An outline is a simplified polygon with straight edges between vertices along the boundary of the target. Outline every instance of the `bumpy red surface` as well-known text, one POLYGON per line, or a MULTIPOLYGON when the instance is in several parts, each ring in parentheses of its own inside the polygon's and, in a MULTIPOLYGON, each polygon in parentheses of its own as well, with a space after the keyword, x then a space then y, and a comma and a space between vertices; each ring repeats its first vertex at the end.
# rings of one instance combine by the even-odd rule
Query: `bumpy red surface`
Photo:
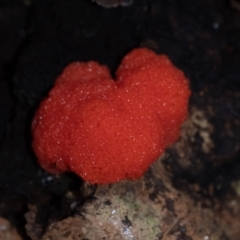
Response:
POLYGON ((171 144, 178 139, 181 125, 187 116, 188 102, 190 92, 187 80, 182 71, 178 70, 165 55, 158 55, 144 47, 134 50, 125 56, 116 73, 116 81, 112 81, 108 68, 92 61, 87 63, 75 62, 66 67, 62 73, 57 79, 53 88, 46 99, 44 99, 35 115, 32 126, 33 140, 33 148, 41 166, 50 173, 58 173, 68 171, 73 171, 85 180, 91 183, 103 184, 115 182, 125 179, 136 179, 142 176, 151 163, 171 144))

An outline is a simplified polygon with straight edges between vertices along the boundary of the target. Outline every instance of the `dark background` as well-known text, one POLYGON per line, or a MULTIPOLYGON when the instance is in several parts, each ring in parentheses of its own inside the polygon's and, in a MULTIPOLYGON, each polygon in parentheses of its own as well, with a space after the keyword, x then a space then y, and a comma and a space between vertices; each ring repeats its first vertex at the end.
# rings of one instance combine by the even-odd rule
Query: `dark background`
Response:
MULTIPOLYGON (((132 49, 141 46, 148 47, 159 53, 167 54, 176 66, 182 69, 190 80, 193 96, 190 104, 204 107, 205 102, 194 97, 207 88, 212 99, 222 99, 218 104, 224 105, 226 101, 220 97, 228 93, 235 94, 239 93, 240 85, 240 14, 238 7, 239 1, 200 0, 196 1, 186 0, 136 0, 129 7, 105 8, 87 0, 0 0, 0 215, 6 217, 16 226, 23 237, 27 239, 24 228, 25 220, 24 215, 30 203, 41 202, 44 197, 51 196, 51 205, 46 212, 53 211, 57 208, 55 198, 59 199, 69 189, 78 189, 81 184, 81 180, 72 175, 65 175, 53 179, 38 166, 36 159, 31 149, 31 121, 40 101, 47 93, 52 86, 56 77, 67 64, 74 61, 96 60, 110 68, 113 75, 122 57, 132 49)), ((198 174, 185 174, 184 178, 192 182, 198 182, 204 187, 220 178, 226 181, 239 178, 240 165, 239 152, 231 158, 229 165, 219 164, 215 174, 205 174, 200 178, 198 174)), ((215 135, 217 144, 214 152, 220 155, 232 148, 231 141, 221 140, 220 133, 215 135)), ((231 102, 236 107, 219 111, 219 119, 224 115, 231 114, 240 119, 240 102, 231 102)), ((206 160, 206 170, 215 168, 206 160)), ((216 127, 221 132, 221 122, 217 122, 216 127)), ((238 125, 237 130, 236 135, 240 133, 238 125)), ((239 138, 235 138, 234 147, 239 138)), ((175 171, 183 177, 182 172, 175 171)))

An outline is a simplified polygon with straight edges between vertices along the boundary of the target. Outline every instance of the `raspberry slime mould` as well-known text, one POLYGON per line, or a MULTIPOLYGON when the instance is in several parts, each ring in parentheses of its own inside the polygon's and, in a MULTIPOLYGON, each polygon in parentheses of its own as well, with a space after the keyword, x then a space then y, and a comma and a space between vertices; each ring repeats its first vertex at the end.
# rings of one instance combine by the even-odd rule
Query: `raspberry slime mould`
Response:
POLYGON ((54 86, 47 96, 41 103, 32 123, 33 149, 38 159, 39 164, 48 172, 53 174, 72 171, 85 180, 93 184, 104 184, 116 182, 125 179, 133 180, 140 178, 149 166, 153 162, 163 153, 165 149, 178 139, 181 125, 187 117, 188 109, 188 102, 190 94, 188 80, 181 70, 177 69, 165 55, 158 55, 147 48, 139 48, 132 51, 124 57, 116 73, 116 81, 112 79, 107 67, 94 61, 86 62, 74 62, 67 66, 57 78, 54 86))

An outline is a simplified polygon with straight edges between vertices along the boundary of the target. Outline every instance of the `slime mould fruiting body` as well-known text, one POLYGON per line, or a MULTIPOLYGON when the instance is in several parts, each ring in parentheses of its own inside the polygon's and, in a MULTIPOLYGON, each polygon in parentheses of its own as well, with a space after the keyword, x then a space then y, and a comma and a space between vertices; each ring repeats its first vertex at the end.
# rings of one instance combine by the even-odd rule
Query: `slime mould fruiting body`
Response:
POLYGON ((74 172, 85 180, 93 184, 104 184, 116 182, 125 179, 139 179, 149 166, 153 162, 163 153, 166 148, 179 138, 181 125, 187 117, 190 92, 188 81, 181 70, 177 69, 165 55, 157 55, 152 51, 145 48, 139 48, 132 51, 124 57, 116 73, 116 81, 112 80, 108 68, 93 61, 84 63, 80 62, 74 62, 67 66, 56 80, 55 85, 41 104, 35 115, 32 125, 33 143, 33 149, 41 166, 48 172, 53 174, 70 171, 74 172))

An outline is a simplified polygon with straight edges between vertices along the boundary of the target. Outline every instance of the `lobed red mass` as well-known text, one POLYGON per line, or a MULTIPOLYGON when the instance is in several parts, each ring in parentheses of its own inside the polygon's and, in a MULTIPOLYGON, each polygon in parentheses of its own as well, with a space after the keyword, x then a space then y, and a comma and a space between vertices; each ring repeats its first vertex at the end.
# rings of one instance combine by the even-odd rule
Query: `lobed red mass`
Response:
POLYGON ((111 78, 108 68, 93 61, 84 63, 80 62, 75 62, 66 67, 56 81, 54 86, 45 99, 41 103, 36 113, 32 124, 33 144, 33 149, 41 166, 48 172, 53 174, 70 171, 74 172, 85 180, 93 184, 104 184, 116 182, 125 179, 139 179, 149 166, 153 162, 163 153, 166 148, 179 138, 181 125, 187 117, 188 109, 188 101, 190 94, 188 81, 182 72, 173 65, 167 56, 156 54, 152 51, 145 48, 140 48, 132 51, 124 57, 116 73, 116 81, 111 78))

